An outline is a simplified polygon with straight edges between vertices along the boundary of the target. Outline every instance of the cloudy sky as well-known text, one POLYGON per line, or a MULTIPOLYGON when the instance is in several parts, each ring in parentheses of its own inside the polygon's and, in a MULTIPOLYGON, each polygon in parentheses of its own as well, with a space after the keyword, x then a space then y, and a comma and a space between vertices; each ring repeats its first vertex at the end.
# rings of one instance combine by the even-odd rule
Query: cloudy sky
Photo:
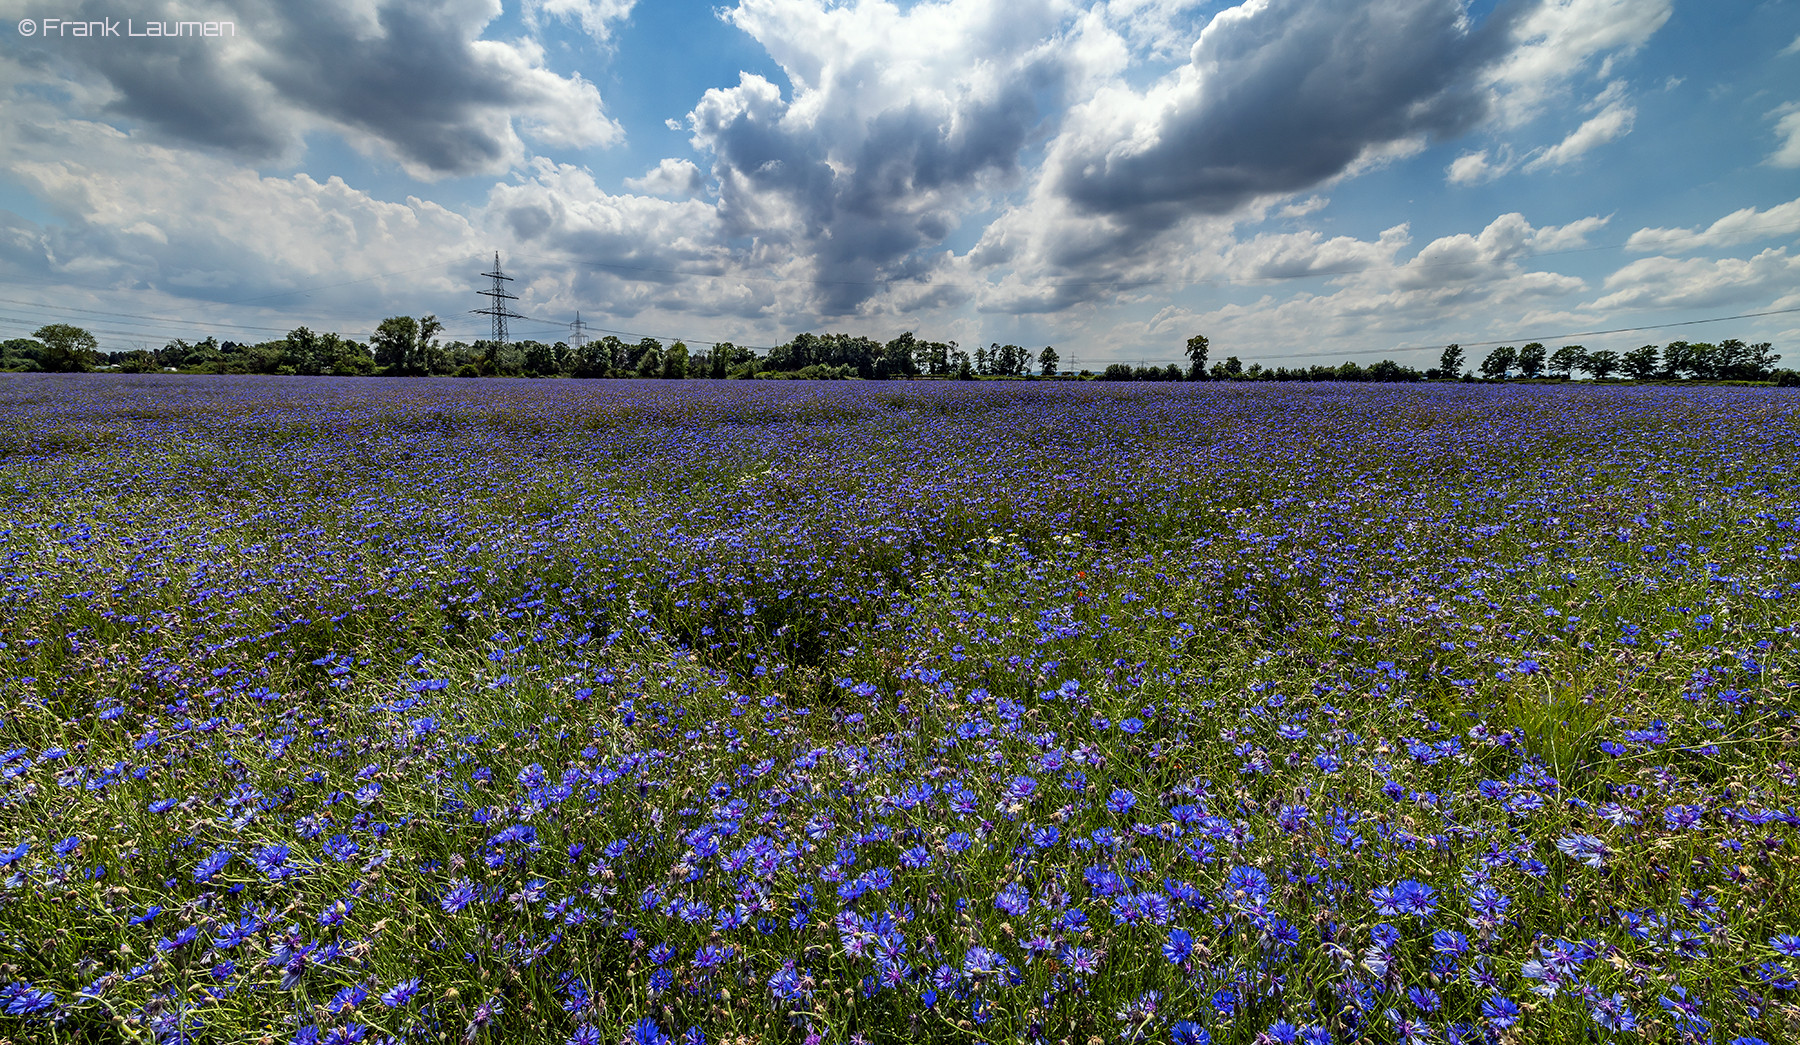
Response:
POLYGON ((520 297, 514 337, 561 338, 577 311, 593 330, 767 346, 804 329, 1057 346, 1065 362, 1174 361, 1189 334, 1208 333, 1215 352, 1273 366, 1388 358, 1428 367, 1443 344, 1560 339, 1619 349, 1677 338, 1771 340, 1800 364, 1800 10, 1795 0, 964 0, 695 0, 0 0, 0 338, 57 320, 89 326, 109 350, 160 344, 173 337, 263 340, 302 324, 364 339, 383 315, 436 313, 463 339, 485 336, 479 276, 497 249, 520 297), (235 36, 201 39, 130 37, 126 21, 230 20, 235 36), (119 35, 78 37, 55 19, 111 20, 119 35))

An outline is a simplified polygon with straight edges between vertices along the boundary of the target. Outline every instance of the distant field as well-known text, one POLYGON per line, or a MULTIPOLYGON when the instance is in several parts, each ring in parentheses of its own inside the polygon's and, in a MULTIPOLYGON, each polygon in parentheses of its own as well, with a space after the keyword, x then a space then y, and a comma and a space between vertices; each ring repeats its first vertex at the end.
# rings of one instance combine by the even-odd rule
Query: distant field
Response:
POLYGON ((1583 386, 405 380, 0 375, 0 656, 0 1039, 19 1041, 373 1042, 1128 1041, 1790 1041, 1800 1037, 1800 740, 1794 717, 1800 670, 1800 390, 1583 386))

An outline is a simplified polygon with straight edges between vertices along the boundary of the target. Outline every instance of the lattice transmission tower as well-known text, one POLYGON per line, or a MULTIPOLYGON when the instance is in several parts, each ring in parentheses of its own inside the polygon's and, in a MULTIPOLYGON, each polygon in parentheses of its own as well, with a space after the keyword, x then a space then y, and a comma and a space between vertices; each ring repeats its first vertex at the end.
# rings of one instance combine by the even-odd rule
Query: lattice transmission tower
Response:
POLYGON ((492 341, 505 344, 508 340, 507 319, 512 318, 528 318, 510 310, 506 304, 507 300, 517 300, 517 296, 506 291, 502 283, 512 281, 513 277, 507 276, 501 271, 498 251, 495 252, 493 271, 481 274, 493 280, 491 289, 481 290, 476 293, 491 299, 491 306, 470 311, 474 314, 489 315, 492 319, 492 341))

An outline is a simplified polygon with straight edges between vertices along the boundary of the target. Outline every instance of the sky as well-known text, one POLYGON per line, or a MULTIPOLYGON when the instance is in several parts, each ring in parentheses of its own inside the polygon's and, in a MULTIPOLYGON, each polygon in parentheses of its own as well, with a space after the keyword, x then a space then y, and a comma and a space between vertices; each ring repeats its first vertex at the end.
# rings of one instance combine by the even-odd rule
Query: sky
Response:
POLYGON ((515 300, 512 338, 565 339, 578 312, 588 332, 769 347, 806 330, 1056 347, 1066 368, 1179 361, 1188 336, 1208 335, 1213 355, 1272 367, 1390 359, 1425 369, 1454 341, 1475 361, 1495 344, 1534 341, 1621 350, 1678 339, 1768 341, 1795 367, 1800 354, 1800 0, 936 0, 740 0, 716 4, 681 0, 0 0, 0 339, 63 321, 93 329, 106 350, 157 347, 173 338, 262 341, 303 325, 364 340, 384 316, 438 314, 451 338, 486 337, 480 290, 497 251, 515 300), (220 36, 145 36, 179 21, 218 21, 220 36))

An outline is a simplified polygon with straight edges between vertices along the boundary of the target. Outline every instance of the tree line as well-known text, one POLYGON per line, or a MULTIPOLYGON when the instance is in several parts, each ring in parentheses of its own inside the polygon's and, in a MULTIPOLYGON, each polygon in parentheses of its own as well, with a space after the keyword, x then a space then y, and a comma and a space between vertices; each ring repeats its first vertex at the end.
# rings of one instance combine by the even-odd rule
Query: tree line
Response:
MULTIPOLYGON (((1542 343, 1532 342, 1521 347, 1499 346, 1488 353, 1477 367, 1481 377, 1490 380, 1533 379, 1548 375, 1567 379, 1578 371, 1596 380, 1607 380, 1616 375, 1637 380, 1770 381, 1794 372, 1775 370, 1780 357, 1769 342, 1748 344, 1736 338, 1715 343, 1675 341, 1660 347, 1651 343, 1623 353, 1607 350, 1590 351, 1579 345, 1566 345, 1550 353, 1542 343)), ((1463 353, 1454 343, 1443 350, 1438 371, 1443 376, 1455 378, 1462 375, 1463 353)))
POLYGON ((1210 339, 1198 334, 1185 343, 1187 366, 1111 364, 1098 374, 1061 371, 1059 353, 1050 345, 1036 351, 997 342, 968 351, 954 341, 931 341, 908 332, 886 342, 844 333, 803 333, 764 352, 727 342, 696 348, 647 336, 632 343, 612 335, 579 342, 444 341, 439 319, 393 316, 383 320, 366 343, 299 326, 281 338, 253 344, 228 341, 172 339, 161 348, 104 353, 92 332, 67 324, 46 324, 30 337, 0 342, 0 371, 78 372, 105 369, 131 373, 170 371, 222 374, 619 378, 771 378, 836 379, 1042 377, 1077 376, 1109 381, 1373 381, 1567 379, 1579 372, 1599 381, 1621 376, 1635 380, 1766 381, 1800 386, 1800 372, 1776 369, 1772 344, 1728 339, 1715 344, 1680 341, 1620 353, 1568 344, 1552 352, 1540 343, 1495 348, 1470 372, 1460 345, 1447 346, 1435 367, 1422 371, 1391 361, 1269 368, 1231 356, 1209 364, 1210 339))

